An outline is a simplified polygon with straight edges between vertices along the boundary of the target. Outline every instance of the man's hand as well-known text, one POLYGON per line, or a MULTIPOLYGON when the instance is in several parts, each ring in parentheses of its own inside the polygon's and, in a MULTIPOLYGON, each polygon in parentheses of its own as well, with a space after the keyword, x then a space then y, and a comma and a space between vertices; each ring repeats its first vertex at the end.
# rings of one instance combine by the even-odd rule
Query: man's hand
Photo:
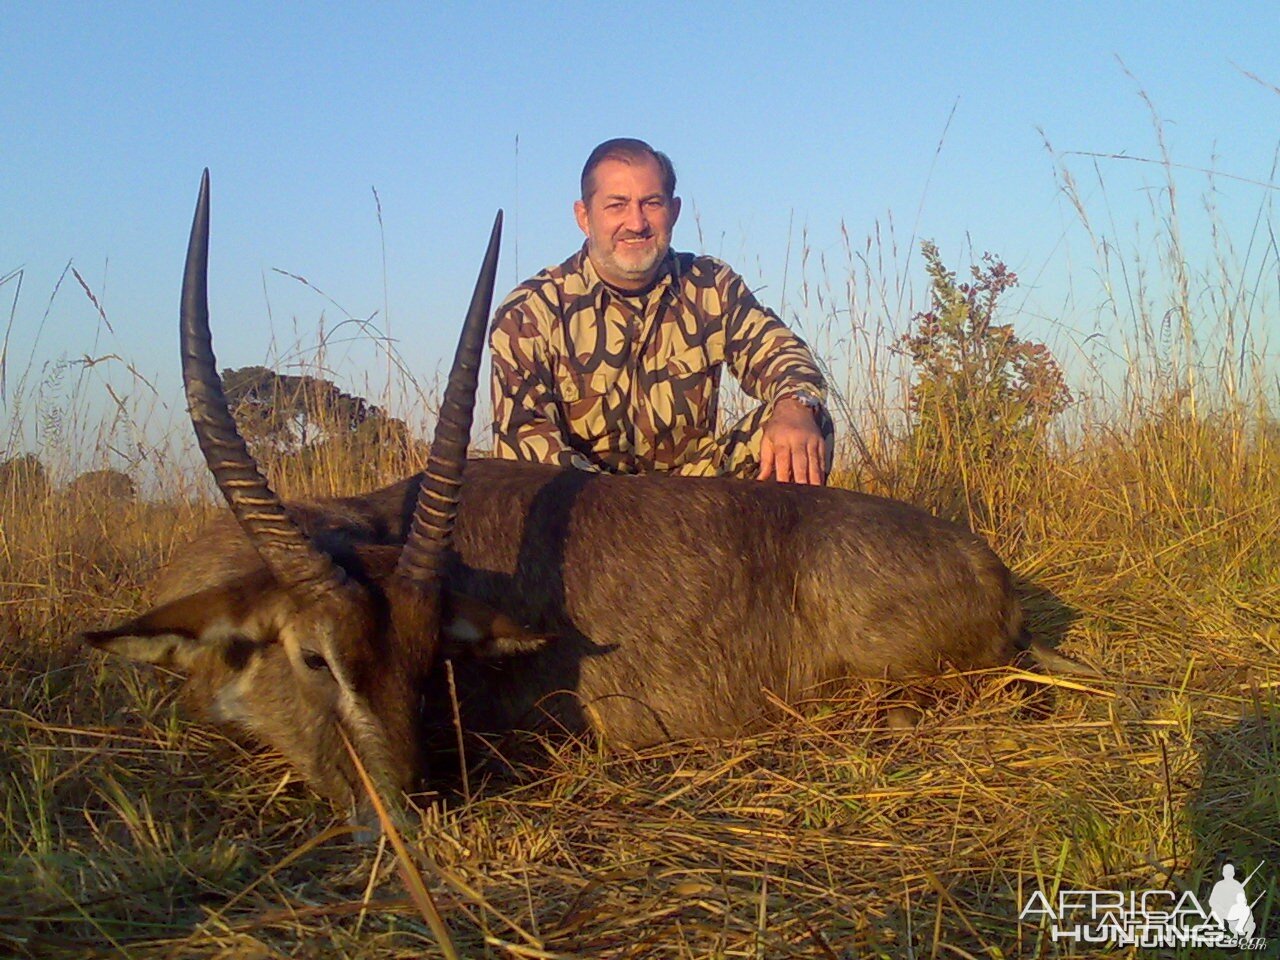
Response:
POLYGON ((771 418, 763 425, 760 458, 762 464, 757 478, 764 481, 775 477, 778 481, 817 485, 825 485, 826 478, 824 472, 826 457, 825 443, 812 409, 796 399, 788 397, 776 402, 771 418))

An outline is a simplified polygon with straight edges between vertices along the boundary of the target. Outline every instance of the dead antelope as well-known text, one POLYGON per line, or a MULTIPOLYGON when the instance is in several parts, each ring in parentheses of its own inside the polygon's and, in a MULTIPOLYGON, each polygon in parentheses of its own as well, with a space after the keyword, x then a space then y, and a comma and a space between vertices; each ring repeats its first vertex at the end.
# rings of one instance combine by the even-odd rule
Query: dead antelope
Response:
POLYGON ((237 725, 281 751, 319 791, 346 803, 361 795, 338 732, 345 732, 383 789, 411 788, 423 768, 430 727, 449 712, 437 661, 453 656, 462 725, 477 734, 556 728, 636 747, 669 738, 730 736, 760 716, 765 688, 787 697, 841 676, 905 677, 1008 665, 1027 644, 1008 569, 980 537, 906 504, 847 491, 737 480, 598 475, 541 465, 482 459, 463 464, 497 256, 496 223, 452 369, 430 461, 424 473, 367 496, 284 506, 272 492, 240 440, 223 398, 210 345, 206 300, 208 181, 202 187, 187 259, 181 318, 185 382, 197 438, 238 525, 220 523, 180 554, 160 580, 156 607, 119 627, 86 635, 99 648, 186 671, 188 692, 211 718, 237 725))

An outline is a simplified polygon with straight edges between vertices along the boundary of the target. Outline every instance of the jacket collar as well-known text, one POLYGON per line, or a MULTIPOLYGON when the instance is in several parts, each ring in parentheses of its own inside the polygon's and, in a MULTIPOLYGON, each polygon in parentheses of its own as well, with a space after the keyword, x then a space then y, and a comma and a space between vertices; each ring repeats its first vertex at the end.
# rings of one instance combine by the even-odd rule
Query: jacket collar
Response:
POLYGON ((576 273, 580 278, 584 290, 601 308, 608 304, 610 297, 634 298, 639 297, 648 298, 656 290, 662 290, 664 294, 666 289, 677 286, 681 278, 681 270, 680 259, 672 249, 668 249, 653 285, 644 291, 634 294, 618 290, 610 285, 600 277, 589 255, 585 241, 583 247, 565 264, 569 272, 576 273))

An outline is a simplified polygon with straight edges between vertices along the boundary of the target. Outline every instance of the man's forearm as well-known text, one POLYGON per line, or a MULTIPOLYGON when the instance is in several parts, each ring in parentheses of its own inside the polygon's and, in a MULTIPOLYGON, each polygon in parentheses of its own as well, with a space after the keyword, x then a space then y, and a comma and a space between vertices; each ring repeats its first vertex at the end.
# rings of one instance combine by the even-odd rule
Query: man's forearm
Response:
POLYGON ((738 296, 728 305, 731 312, 726 328, 726 359, 744 391, 758 400, 772 403, 789 394, 806 393, 825 403, 826 383, 807 345, 774 314, 759 304, 739 277, 728 289, 738 296))

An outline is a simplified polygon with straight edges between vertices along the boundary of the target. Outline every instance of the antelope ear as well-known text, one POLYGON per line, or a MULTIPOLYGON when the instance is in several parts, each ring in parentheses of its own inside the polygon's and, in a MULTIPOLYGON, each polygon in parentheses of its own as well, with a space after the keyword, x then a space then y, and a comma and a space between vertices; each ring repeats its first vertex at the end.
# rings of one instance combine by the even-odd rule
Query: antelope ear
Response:
POLYGON ((534 652, 545 646, 551 640, 550 636, 520 624, 506 614, 467 594, 446 590, 444 600, 441 633, 444 656, 467 655, 484 659, 504 657, 534 652))
MULTIPOLYGON (((229 584, 201 591, 159 606, 112 629, 84 632, 80 638, 95 648, 134 660, 179 670, 188 670, 199 656, 214 646, 223 646, 245 638, 248 611, 246 601, 252 593, 262 600, 260 580, 268 576, 264 571, 229 584)), ((262 618, 254 617, 253 621, 262 622, 262 618)))

